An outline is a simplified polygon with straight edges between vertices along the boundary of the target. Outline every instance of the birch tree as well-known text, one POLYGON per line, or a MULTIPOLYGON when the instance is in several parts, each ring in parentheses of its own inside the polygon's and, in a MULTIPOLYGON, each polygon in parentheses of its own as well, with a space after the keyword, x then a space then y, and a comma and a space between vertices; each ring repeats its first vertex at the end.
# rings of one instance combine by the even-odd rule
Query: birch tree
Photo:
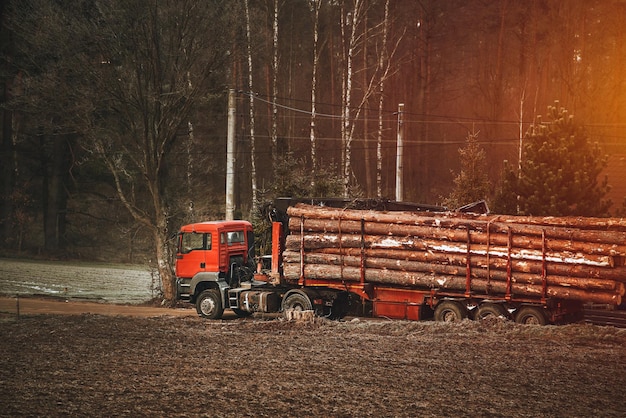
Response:
POLYGON ((314 22, 313 33, 313 59, 312 68, 311 91, 311 108, 310 131, 310 140, 311 152, 310 152, 312 168, 312 186, 315 186, 315 175, 317 171, 317 154, 316 127, 317 112, 316 108, 317 94, 317 74, 320 54, 319 53, 319 14, 321 6, 323 0, 311 0, 311 5, 313 9, 313 18, 314 22))
POLYGON ((278 80, 279 74, 278 70, 279 62, 279 47, 278 43, 279 37, 279 0, 273 0, 273 7, 272 32, 272 103, 271 133, 272 155, 274 163, 276 162, 278 147, 278 107, 277 103, 278 97, 278 80))
POLYGON ((378 122, 376 156, 376 185, 377 197, 382 197, 382 152, 383 130, 384 103, 385 91, 384 89, 386 80, 389 73, 390 67, 389 63, 387 42, 389 26, 389 0, 385 2, 384 20, 383 23, 383 37, 381 49, 379 56, 378 64, 379 68, 384 68, 383 75, 379 83, 378 119, 378 122))
POLYGON ((252 42, 251 37, 251 24, 250 17, 249 0, 244 0, 246 23, 247 58, 248 68, 248 81, 249 101, 249 124, 250 146, 251 181, 252 205, 251 213, 257 214, 258 193, 256 169, 256 151, 255 128, 255 111, 253 91, 254 91, 253 78, 252 42))
POLYGON ((382 167, 382 111, 385 82, 393 73, 393 59, 396 50, 403 37, 403 31, 399 30, 394 44, 390 50, 388 45, 389 19, 389 1, 384 2, 384 11, 382 21, 374 22, 370 25, 363 24, 372 5, 365 0, 352 0, 347 8, 345 1, 341 3, 341 13, 340 28, 343 45, 341 134, 342 146, 342 156, 344 183, 344 196, 349 196, 352 180, 352 147, 358 122, 370 97, 375 94, 379 94, 379 119, 377 145, 377 194, 382 195, 381 177, 382 167), (372 42, 377 58, 371 68, 367 68, 368 60, 363 60, 363 67, 355 68, 356 56, 365 53, 365 40, 372 42), (365 71, 372 70, 369 76, 364 78, 361 86, 355 86, 355 73, 365 71), (360 96, 355 96, 358 91, 360 96))
POLYGON ((353 76, 353 63, 357 48, 359 44, 359 35, 357 31, 358 25, 364 14, 364 0, 352 0, 350 8, 346 9, 346 2, 342 0, 341 7, 341 15, 340 19, 343 57, 344 64, 343 68, 342 87, 342 118, 341 123, 342 158, 344 182, 344 197, 348 197, 351 177, 352 173, 351 160, 351 152, 353 137, 353 128, 354 124, 352 110, 353 76))

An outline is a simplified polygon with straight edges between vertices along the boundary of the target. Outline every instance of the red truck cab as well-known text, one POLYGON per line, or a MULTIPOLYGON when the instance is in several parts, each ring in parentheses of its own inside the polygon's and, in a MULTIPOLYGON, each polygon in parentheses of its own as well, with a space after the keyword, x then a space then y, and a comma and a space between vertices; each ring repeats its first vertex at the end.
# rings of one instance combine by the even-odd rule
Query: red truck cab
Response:
MULTIPOLYGON (((237 220, 233 221, 218 221, 195 223, 183 226, 179 231, 175 264, 175 269, 177 281, 177 293, 178 299, 187 300, 194 303, 203 291, 214 289, 217 294, 224 295, 224 290, 230 287, 234 287, 241 279, 242 270, 253 269, 254 249, 254 235, 252 226, 249 221, 237 220)), ((222 302, 221 307, 228 306, 222 295, 222 302)))

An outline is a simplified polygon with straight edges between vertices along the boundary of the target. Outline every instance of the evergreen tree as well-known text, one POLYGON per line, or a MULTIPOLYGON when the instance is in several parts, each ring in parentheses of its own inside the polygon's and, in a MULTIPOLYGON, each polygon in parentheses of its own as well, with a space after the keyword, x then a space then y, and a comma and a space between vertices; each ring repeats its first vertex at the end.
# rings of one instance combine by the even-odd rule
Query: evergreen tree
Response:
MULTIPOLYGON (((253 214, 252 222, 254 227, 257 249, 259 254, 267 254, 271 246, 272 227, 269 213, 273 207, 272 201, 280 197, 303 198, 313 198, 338 197, 343 195, 344 191, 343 177, 337 174, 339 170, 334 164, 319 164, 316 170, 312 171, 305 159, 296 158, 290 151, 278 158, 274 167, 276 175, 269 184, 267 189, 262 194, 262 201, 257 204, 259 210, 253 214)), ((356 189, 349 189, 351 198, 360 197, 360 191, 356 189)))
POLYGON ((477 138, 478 133, 468 133, 467 142, 466 146, 458 150, 461 164, 461 169, 454 181, 454 188, 448 197, 444 199, 444 205, 452 209, 487 198, 491 186, 487 175, 486 154, 484 150, 479 146, 477 138))
MULTIPOLYGON (((275 167, 276 175, 270 183, 269 188, 264 198, 270 200, 279 197, 307 198, 310 197, 336 197, 343 195, 343 181, 342 177, 337 175, 337 167, 333 164, 320 165, 316 171, 312 172, 305 160, 296 158, 291 152, 288 152, 277 160, 275 167)), ((355 198, 358 193, 354 190, 350 190, 350 196, 355 198)))
POLYGON ((493 211, 502 214, 518 214, 518 205, 516 189, 518 177, 517 170, 513 169, 507 160, 505 160, 502 175, 501 185, 497 191, 494 200, 493 211))
POLYGON ((592 143, 582 126, 576 124, 573 117, 557 102, 548 108, 549 122, 540 122, 532 127, 525 136, 521 172, 517 177, 510 167, 505 167, 502 186, 495 207, 496 211, 510 214, 515 207, 520 214, 540 216, 570 216, 605 216, 611 203, 605 198, 609 189, 607 177, 599 181, 601 172, 607 166, 607 157, 603 156, 597 143, 592 143))

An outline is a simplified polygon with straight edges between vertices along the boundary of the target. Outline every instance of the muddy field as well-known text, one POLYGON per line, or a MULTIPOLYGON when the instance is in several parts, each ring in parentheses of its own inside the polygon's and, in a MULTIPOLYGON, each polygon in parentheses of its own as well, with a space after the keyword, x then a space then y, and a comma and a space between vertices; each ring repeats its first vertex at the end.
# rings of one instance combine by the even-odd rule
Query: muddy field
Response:
POLYGON ((0 416, 306 416, 503 416, 626 417, 626 330, 582 324, 563 326, 523 326, 498 321, 450 323, 359 320, 332 322, 318 319, 301 323, 261 317, 216 321, 166 316, 146 318, 84 314, 65 316, 45 315, 20 317, 5 314, 0 321, 0 416))

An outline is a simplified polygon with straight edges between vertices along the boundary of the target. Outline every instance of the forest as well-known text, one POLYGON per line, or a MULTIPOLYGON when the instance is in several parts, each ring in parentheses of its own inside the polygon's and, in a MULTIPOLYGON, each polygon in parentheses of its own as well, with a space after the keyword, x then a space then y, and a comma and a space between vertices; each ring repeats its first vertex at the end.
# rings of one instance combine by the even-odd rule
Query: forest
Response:
POLYGON ((172 240, 180 224, 225 217, 229 91, 235 91, 234 201, 236 217, 255 220, 261 207, 276 196, 334 196, 391 199, 396 198, 398 140, 401 136, 402 200, 453 207, 470 199, 486 199, 493 211, 531 215, 621 216, 626 195, 625 136, 626 0, 7 0, 0 3, 0 99, 1 123, 0 245, 2 253, 152 263, 164 282, 171 281, 172 240))

